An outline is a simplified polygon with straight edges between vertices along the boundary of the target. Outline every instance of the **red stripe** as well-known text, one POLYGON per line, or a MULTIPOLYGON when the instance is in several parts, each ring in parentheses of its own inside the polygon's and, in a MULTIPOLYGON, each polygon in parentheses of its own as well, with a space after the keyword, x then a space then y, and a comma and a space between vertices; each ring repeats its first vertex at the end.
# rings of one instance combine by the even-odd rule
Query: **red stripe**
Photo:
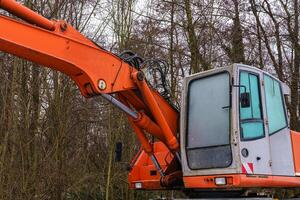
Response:
POLYGON ((253 163, 248 163, 249 168, 251 169, 251 173, 254 173, 254 168, 253 163))
POLYGON ((247 174, 247 172, 244 166, 244 164, 242 164, 242 173, 247 174))
POLYGON ((243 163, 242 166, 242 173, 247 174, 253 174, 254 172, 254 168, 253 163, 243 163), (246 164, 247 166, 248 167, 250 171, 248 172, 245 167, 246 164))

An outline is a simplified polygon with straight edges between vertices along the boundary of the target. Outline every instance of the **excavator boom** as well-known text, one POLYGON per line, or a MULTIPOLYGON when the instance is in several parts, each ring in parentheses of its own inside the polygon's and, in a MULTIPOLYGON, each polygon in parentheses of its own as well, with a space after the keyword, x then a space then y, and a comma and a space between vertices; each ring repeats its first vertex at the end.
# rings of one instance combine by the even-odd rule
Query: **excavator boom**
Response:
MULTIPOLYGON (((7 17, 1 16, 0 21, 0 30, 1 28, 0 39, 1 43, 0 50, 4 51, 37 63, 54 69, 63 72, 74 80, 78 86, 82 94, 87 97, 103 93, 111 93, 123 91, 137 88, 130 76, 135 70, 121 59, 113 54, 101 49, 74 29, 72 26, 63 21, 48 21, 42 17, 29 21, 39 24, 40 28, 36 26, 18 21, 7 17), (100 79, 103 86, 99 87, 100 79), (42 28, 47 26, 50 30, 42 28)), ((10 2, 7 0, 0 2, 0 6, 3 6, 3 2, 10 2)), ((24 20, 30 16, 23 14, 24 20)))
POLYGON ((178 131, 178 121, 179 115, 178 111, 171 106, 169 102, 165 99, 155 90, 149 86, 142 72, 134 66, 115 55, 107 51, 88 39, 66 22, 62 20, 49 20, 13 0, 0 0, 0 7, 25 21, 16 20, 6 16, 0 15, 0 51, 6 52, 61 72, 69 76, 77 85, 83 96, 90 97, 101 95, 106 99, 126 113, 129 121, 137 135, 143 149, 143 152, 147 154, 162 177, 166 175, 161 166, 161 161, 157 159, 153 145, 146 137, 146 132, 158 139, 171 152, 178 155, 179 145, 176 135, 178 131))

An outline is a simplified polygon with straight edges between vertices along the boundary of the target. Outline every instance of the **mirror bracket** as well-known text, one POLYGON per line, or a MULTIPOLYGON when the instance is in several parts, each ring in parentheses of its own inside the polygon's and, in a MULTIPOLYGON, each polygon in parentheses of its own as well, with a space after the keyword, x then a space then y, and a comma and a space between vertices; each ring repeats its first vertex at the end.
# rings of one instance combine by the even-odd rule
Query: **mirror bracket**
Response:
POLYGON ((250 99, 250 94, 248 91, 247 93, 246 86, 242 85, 233 85, 233 87, 244 88, 244 92, 240 94, 240 100, 241 106, 242 108, 246 108, 250 107, 251 104, 250 99))

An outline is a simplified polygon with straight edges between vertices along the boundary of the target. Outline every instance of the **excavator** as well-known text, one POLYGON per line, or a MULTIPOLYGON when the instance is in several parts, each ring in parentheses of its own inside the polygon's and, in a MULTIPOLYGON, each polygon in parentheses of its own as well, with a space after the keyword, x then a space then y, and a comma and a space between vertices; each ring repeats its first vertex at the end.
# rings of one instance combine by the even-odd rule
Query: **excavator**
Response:
POLYGON ((68 23, 62 20, 50 20, 13 0, 0 0, 0 7, 19 19, 0 14, 0 51, 5 52, 61 72, 70 77, 75 83, 84 97, 89 98, 96 96, 101 96, 125 113, 141 145, 140 151, 136 155, 130 165, 128 180, 130 188, 138 190, 183 190, 189 197, 209 197, 274 195, 275 193, 292 192, 296 196, 300 186, 300 133, 290 130, 286 102, 290 93, 288 86, 270 74, 257 68, 241 64, 234 64, 227 67, 217 68, 188 76, 184 79, 181 100, 180 111, 168 100, 164 91, 156 89, 151 83, 144 66, 146 62, 134 54, 129 52, 119 55, 108 52, 80 33, 68 23))

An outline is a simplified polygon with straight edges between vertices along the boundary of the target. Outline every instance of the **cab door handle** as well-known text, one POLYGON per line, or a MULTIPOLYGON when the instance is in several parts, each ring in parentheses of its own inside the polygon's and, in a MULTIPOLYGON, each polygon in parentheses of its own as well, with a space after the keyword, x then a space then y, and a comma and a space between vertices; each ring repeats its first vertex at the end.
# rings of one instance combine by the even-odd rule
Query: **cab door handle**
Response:
POLYGON ((223 108, 221 109, 227 109, 231 107, 229 104, 228 106, 221 107, 223 108))

